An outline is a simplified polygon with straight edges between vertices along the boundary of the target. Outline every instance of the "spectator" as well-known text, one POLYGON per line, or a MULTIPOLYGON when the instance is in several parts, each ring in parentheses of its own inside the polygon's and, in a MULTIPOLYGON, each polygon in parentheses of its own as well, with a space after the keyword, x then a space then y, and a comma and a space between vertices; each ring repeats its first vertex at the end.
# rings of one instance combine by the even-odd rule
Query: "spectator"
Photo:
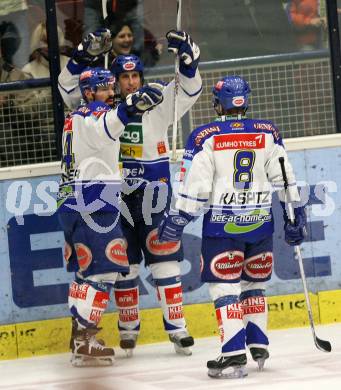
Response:
MULTIPOLYGON (((45 22, 40 22, 33 32, 31 37, 30 48, 31 49, 30 60, 23 68, 23 71, 30 74, 34 78, 44 78, 50 76, 49 67, 49 61, 47 39, 46 25, 45 22)), ((64 35, 60 27, 57 27, 58 33, 58 37, 59 45, 62 49, 64 46, 64 35)), ((69 58, 61 53, 60 58, 60 67, 63 68, 66 64, 69 58)))
POLYGON ((323 40, 327 25, 326 18, 325 16, 321 17, 320 12, 320 0, 290 0, 287 5, 288 17, 294 28, 295 33, 298 45, 301 50, 308 50, 321 49, 323 46, 323 40))
POLYGON ((113 45, 111 55, 111 61, 119 55, 123 55, 134 54, 139 56, 146 67, 151 67, 155 65, 159 59, 162 50, 162 46, 157 41, 150 31, 143 29, 144 37, 144 48, 140 51, 135 48, 134 44, 135 40, 135 36, 132 23, 128 20, 119 21, 113 16, 109 16, 105 22, 107 28, 111 31, 112 35, 113 45))
POLYGON ((118 55, 134 54, 139 56, 146 67, 152 67, 157 63, 160 57, 162 49, 162 45, 158 43, 152 33, 143 27, 141 19, 139 16, 140 12, 140 0, 119 0, 107 2, 107 11, 108 17, 103 21, 101 2, 94 0, 85 0, 84 7, 85 7, 84 16, 84 36, 93 31, 104 26, 111 30, 113 38, 113 51, 110 62, 118 55))
POLYGON ((27 19, 27 10, 28 8, 26 0, 1 0, 0 15, 0 30, 6 29, 0 33, 2 36, 6 37, 8 44, 8 53, 11 54, 9 58, 6 58, 7 62, 20 68, 27 62, 29 46, 29 35, 27 19), (13 47, 13 54, 12 52, 13 47))

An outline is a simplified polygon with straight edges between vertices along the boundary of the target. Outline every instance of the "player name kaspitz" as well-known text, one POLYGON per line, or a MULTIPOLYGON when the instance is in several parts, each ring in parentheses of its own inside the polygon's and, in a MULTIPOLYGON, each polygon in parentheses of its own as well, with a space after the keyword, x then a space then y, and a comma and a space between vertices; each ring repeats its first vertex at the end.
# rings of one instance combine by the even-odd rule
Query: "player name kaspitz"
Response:
POLYGON ((228 193, 222 194, 220 200, 220 204, 224 204, 229 205, 233 204, 237 205, 252 204, 259 204, 270 203, 270 191, 253 192, 247 191, 242 192, 234 193, 228 193))

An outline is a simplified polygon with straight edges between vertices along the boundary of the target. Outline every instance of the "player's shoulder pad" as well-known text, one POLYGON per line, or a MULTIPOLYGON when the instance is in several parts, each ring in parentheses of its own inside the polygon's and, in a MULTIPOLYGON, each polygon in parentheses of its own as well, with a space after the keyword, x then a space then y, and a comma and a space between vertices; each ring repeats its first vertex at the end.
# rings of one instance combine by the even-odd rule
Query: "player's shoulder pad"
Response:
POLYGON ((192 131, 190 135, 187 140, 183 158, 185 159, 192 160, 197 153, 201 151, 203 146, 205 142, 213 136, 221 131, 220 122, 211 122, 211 123, 201 126, 192 131))
POLYGON ((205 142, 206 141, 214 135, 220 132, 221 130, 220 126, 220 122, 211 122, 211 123, 201 126, 197 128, 191 133, 190 138, 191 141, 194 148, 195 147, 200 148, 205 142))
POLYGON ((95 101, 79 107, 78 107, 74 113, 74 114, 83 116, 84 117, 90 116, 92 115, 99 116, 108 111, 112 109, 113 108, 103 102, 95 101))
POLYGON ((249 119, 250 128, 254 131, 255 131, 272 135, 275 143, 282 145, 283 145, 282 138, 279 131, 277 127, 273 122, 269 120, 255 119, 249 119))

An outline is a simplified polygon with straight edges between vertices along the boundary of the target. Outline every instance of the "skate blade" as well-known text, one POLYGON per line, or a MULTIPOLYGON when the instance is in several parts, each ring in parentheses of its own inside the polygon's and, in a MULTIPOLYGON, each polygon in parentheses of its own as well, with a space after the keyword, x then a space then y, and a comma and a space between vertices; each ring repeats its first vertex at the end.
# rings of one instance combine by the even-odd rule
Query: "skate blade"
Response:
POLYGON ((132 358, 133 356, 133 354, 134 348, 130 348, 128 349, 124 349, 125 353, 126 353, 126 357, 128 358, 132 358))
POLYGON ((72 366, 77 367, 91 367, 108 366, 112 366, 114 363, 114 357, 107 357, 97 358, 80 355, 75 355, 77 356, 72 356, 71 361, 72 366))
POLYGON ((219 379, 237 379, 245 377, 249 374, 247 372, 245 366, 232 366, 234 367, 229 367, 224 370, 226 370, 232 369, 232 371, 227 372, 225 371, 225 372, 221 369, 209 369, 208 372, 208 376, 212 378, 219 379))
POLYGON ((180 355, 187 356, 191 356, 192 354, 192 352, 190 348, 188 347, 181 347, 174 343, 175 352, 180 355))
POLYGON ((257 359, 256 361, 258 365, 258 371, 262 371, 264 370, 264 366, 265 362, 266 359, 257 359))

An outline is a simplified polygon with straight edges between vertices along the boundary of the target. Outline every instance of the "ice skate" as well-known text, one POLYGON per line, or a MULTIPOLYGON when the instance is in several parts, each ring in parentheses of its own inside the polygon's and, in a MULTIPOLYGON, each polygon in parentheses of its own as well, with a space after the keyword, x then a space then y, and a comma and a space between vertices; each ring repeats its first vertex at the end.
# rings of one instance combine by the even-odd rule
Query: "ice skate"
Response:
POLYGON ((253 360, 257 362, 259 371, 263 371, 264 367, 265 360, 269 358, 269 353, 267 349, 263 348, 250 348, 250 352, 252 356, 253 360))
POLYGON ((208 376, 219 379, 233 379, 242 378, 248 375, 246 370, 246 366, 247 360, 246 354, 239 354, 241 355, 230 356, 226 356, 220 355, 217 359, 208 361, 207 364, 208 372, 208 376))
POLYGON ((92 328, 88 329, 76 330, 73 340, 72 345, 72 354, 71 361, 72 365, 76 367, 93 366, 109 366, 113 364, 114 360, 114 351, 111 347, 107 347, 98 341, 95 336, 100 329, 98 328, 92 328))
POLYGON ((187 331, 182 331, 175 333, 169 334, 169 338, 172 343, 174 343, 174 346, 176 353, 183 355, 189 356, 193 354, 190 348, 193 344, 194 346, 194 341, 193 337, 189 335, 187 331))
POLYGON ((120 334, 120 347, 125 350, 127 357, 132 357, 134 349, 135 349, 138 335, 133 333, 122 333, 124 334, 120 334))

